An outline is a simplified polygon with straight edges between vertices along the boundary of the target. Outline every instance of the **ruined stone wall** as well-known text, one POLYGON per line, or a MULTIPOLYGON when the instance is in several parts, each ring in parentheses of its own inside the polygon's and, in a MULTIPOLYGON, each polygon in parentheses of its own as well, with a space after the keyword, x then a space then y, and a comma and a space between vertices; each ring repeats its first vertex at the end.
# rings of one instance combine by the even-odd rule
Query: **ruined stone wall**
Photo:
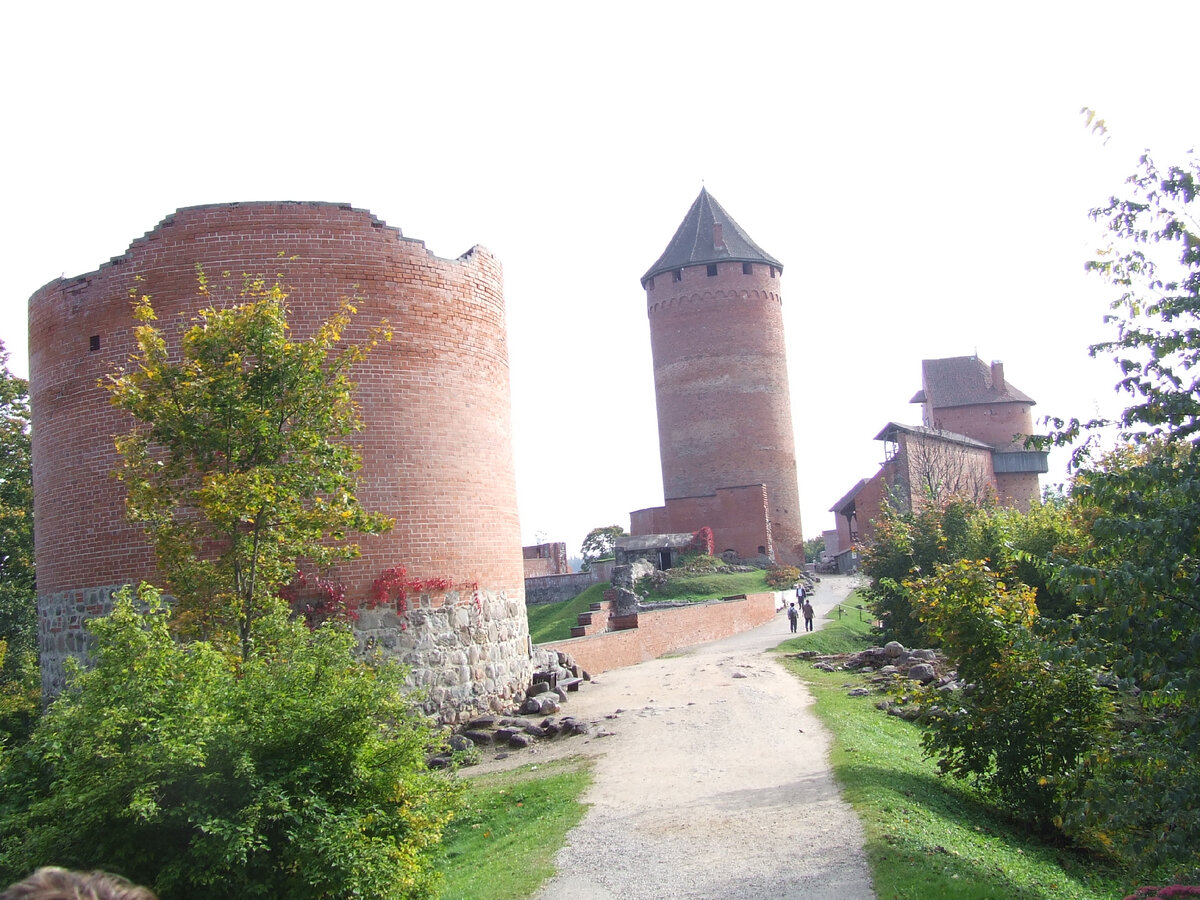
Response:
POLYGON ((198 309, 195 266, 200 263, 214 283, 227 270, 239 285, 242 273, 280 275, 288 289, 293 333, 307 339, 347 296, 358 295, 358 313, 345 339, 360 342, 385 318, 396 334, 353 372, 365 429, 355 438, 363 453, 359 497, 364 506, 395 518, 392 532, 361 539, 362 557, 342 564, 332 573, 353 600, 365 601, 372 581, 387 568, 404 564, 413 578, 448 578, 457 586, 444 597, 427 597, 403 616, 383 611, 363 615, 360 636, 413 665, 413 681, 431 688, 430 710, 447 720, 503 705, 526 688, 530 671, 511 433, 508 361, 500 263, 479 246, 456 260, 440 259, 365 211, 338 204, 267 202, 194 207, 179 210, 96 272, 47 284, 30 298, 30 352, 36 545, 44 685, 60 684, 62 658, 81 653, 78 638, 61 636, 77 629, 80 615, 93 615, 113 586, 156 577, 152 553, 141 531, 125 522, 123 487, 110 475, 118 462, 112 439, 131 423, 111 407, 98 382, 135 351, 128 291, 151 294, 162 329, 173 340, 198 309))
POLYGON ((665 501, 713 494, 720 488, 760 483, 767 486, 776 557, 780 563, 799 564, 804 558, 778 269, 766 265, 724 261, 713 266, 700 265, 681 269, 678 282, 671 273, 658 275, 647 284, 647 304, 651 335, 665 501))

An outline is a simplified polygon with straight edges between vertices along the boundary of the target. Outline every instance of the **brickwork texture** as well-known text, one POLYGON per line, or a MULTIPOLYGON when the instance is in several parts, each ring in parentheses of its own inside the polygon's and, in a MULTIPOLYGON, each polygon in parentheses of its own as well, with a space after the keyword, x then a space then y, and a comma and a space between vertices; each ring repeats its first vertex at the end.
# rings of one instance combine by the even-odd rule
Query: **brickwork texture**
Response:
MULTIPOLYGON (((779 563, 798 564, 803 561, 803 543, 778 269, 763 263, 747 264, 735 261, 681 268, 678 280, 667 272, 647 282, 647 305, 651 334, 664 495, 668 510, 676 499, 715 496, 718 489, 760 484, 766 485, 774 555, 779 563)), ((728 523, 707 520, 683 531, 709 525, 722 548, 731 542, 722 535, 728 523)))
POLYGON ((310 336, 346 296, 357 296, 358 314, 345 339, 360 342, 385 318, 395 332, 353 373, 365 428, 356 438, 363 456, 359 496, 364 505, 396 519, 391 533, 361 538, 362 558, 341 564, 332 575, 362 601, 376 575, 402 563, 415 578, 446 577, 457 586, 444 596, 423 598, 406 617, 381 611, 360 624, 360 637, 413 665, 414 682, 430 689, 428 710, 448 722, 503 703, 523 690, 531 673, 511 436, 511 411, 501 267, 497 259, 479 246, 455 260, 440 259, 365 211, 339 204, 268 202, 182 208, 94 273, 48 283, 29 299, 36 547, 44 683, 61 682, 61 659, 82 653, 82 619, 104 611, 112 586, 156 577, 152 554, 142 532, 126 523, 123 488, 111 475, 118 462, 112 439, 132 424, 110 406, 100 379, 126 361, 134 349, 128 290, 151 294, 163 331, 175 338, 199 308, 195 266, 201 264, 212 282, 228 271, 239 285, 243 273, 280 276, 289 291, 292 330, 299 339, 310 336))

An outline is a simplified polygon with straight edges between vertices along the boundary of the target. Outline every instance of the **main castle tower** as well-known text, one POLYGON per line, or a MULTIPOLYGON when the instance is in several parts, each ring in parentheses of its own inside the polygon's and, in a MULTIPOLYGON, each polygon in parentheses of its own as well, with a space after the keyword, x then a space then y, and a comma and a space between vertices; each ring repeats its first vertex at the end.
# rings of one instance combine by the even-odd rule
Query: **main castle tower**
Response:
POLYGON ((780 290, 781 263, 761 249, 705 189, 701 190, 663 254, 643 276, 651 334, 665 507, 634 512, 631 516, 633 534, 685 532, 708 526, 713 528, 716 552, 731 550, 740 557, 766 557, 783 564, 801 565, 804 557, 780 290))

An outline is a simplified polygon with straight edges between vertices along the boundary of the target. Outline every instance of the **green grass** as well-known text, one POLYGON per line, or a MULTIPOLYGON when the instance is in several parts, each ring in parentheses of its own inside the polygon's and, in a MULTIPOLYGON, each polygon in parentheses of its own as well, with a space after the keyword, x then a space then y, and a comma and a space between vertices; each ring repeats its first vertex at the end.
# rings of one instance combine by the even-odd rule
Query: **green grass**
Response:
POLYGON ((580 822, 587 809, 578 800, 592 781, 587 762, 577 757, 542 764, 528 765, 509 772, 470 778, 464 808, 446 831, 441 868, 444 878, 441 896, 447 900, 515 900, 532 896, 538 887, 554 873, 553 859, 567 831, 580 822))
POLYGON ((724 574, 704 574, 682 577, 671 577, 664 586, 649 593, 647 601, 674 600, 698 601, 736 595, 772 591, 766 584, 766 571, 756 570, 751 572, 724 574))
POLYGON ((527 614, 530 634, 534 643, 542 643, 570 638, 570 628, 577 624, 578 614, 587 611, 592 603, 602 601, 604 591, 610 586, 606 582, 590 586, 573 599, 556 603, 527 606, 527 614))
MULTIPOLYGON (((920 751, 920 728, 875 709, 877 695, 849 698, 847 689, 865 684, 861 676, 848 672, 824 673, 803 660, 785 659, 784 663, 809 685, 816 699, 816 712, 835 737, 830 759, 845 798, 854 808, 866 831, 866 851, 879 900, 1096 900, 1112 900, 1126 895, 1132 889, 1117 870, 1088 855, 1042 841, 983 802, 967 783, 937 775, 936 766, 920 751)), ((824 653, 852 652, 863 647, 870 625, 846 614, 839 623, 835 612, 823 630, 785 643, 780 651, 811 649, 824 653)))
MULTIPOLYGON (((709 574, 670 580, 663 593, 657 592, 650 596, 649 600, 691 600, 696 601, 772 590, 765 584, 765 572, 755 572, 718 575, 709 574)), ((602 600, 604 592, 609 586, 606 582, 590 586, 574 599, 558 603, 527 606, 527 614, 530 634, 534 644, 569 639, 571 626, 576 625, 579 613, 588 611, 591 604, 602 600)))

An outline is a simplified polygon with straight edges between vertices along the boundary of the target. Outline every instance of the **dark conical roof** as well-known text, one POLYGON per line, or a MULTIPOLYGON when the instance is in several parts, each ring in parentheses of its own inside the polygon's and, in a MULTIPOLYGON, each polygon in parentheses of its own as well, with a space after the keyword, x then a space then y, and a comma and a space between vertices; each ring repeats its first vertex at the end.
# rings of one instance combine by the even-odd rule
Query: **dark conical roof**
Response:
POLYGON ((663 254, 642 278, 643 288, 648 279, 663 272, 686 267, 724 261, 732 261, 765 263, 782 270, 782 264, 759 247, 708 192, 702 188, 663 254))

